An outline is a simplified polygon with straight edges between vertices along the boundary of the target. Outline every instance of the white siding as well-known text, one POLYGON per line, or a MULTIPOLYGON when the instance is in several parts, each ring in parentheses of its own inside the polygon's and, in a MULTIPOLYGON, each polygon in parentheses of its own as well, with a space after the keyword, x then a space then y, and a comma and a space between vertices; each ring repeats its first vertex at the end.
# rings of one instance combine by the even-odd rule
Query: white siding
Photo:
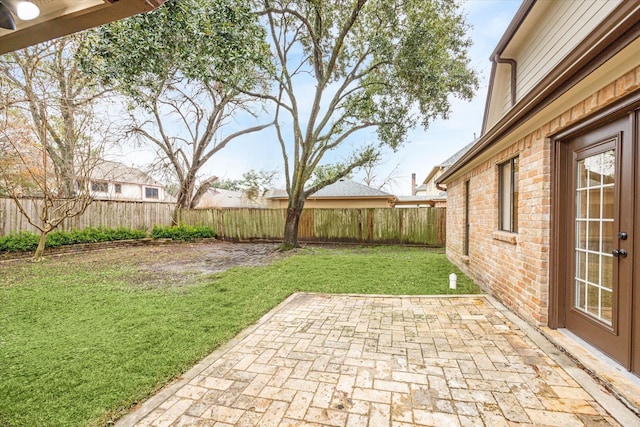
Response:
POLYGON ((541 0, 536 7, 543 7, 544 11, 533 22, 529 22, 520 29, 517 35, 505 51, 504 56, 515 58, 518 64, 516 99, 520 100, 527 94, 554 68, 592 32, 619 4, 619 0, 575 0, 569 1, 547 0, 541 0), (508 52, 513 52, 512 57, 508 52))
POLYGON ((152 184, 142 184, 119 182, 108 182, 108 192, 94 191, 91 192, 93 197, 100 200, 142 201, 156 202, 165 201, 166 196, 163 188, 160 186, 152 184), (157 189, 158 197, 146 197, 146 188, 150 188, 157 189), (116 185, 121 185, 121 191, 116 193, 116 185))
POLYGON ((511 72, 510 65, 499 63, 497 66, 493 82, 492 93, 489 94, 490 102, 488 106, 488 110, 486 128, 488 131, 511 107, 511 72))
POLYGON ((118 199, 127 200, 143 200, 141 186, 138 184, 126 183, 122 183, 121 192, 120 194, 114 194, 114 198, 118 199))
MULTIPOLYGON (((539 0, 502 53, 503 58, 517 60, 516 91, 516 104, 535 88, 537 84, 558 65, 597 28, 604 19, 620 4, 622 0, 539 0)), ((498 122, 511 108, 511 72, 509 64, 498 63, 487 113, 486 131, 498 122)))

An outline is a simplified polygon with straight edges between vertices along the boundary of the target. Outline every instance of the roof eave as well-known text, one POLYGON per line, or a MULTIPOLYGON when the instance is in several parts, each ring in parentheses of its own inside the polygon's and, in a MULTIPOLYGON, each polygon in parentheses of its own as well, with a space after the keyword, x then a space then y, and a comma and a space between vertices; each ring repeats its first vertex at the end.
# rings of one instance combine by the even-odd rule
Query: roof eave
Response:
POLYGON ((371 199, 390 200, 395 199, 396 196, 390 195, 388 196, 323 196, 315 197, 311 196, 306 199, 309 200, 361 200, 365 199, 366 200, 371 199))
POLYGON ((489 107, 492 98, 495 75, 497 68, 497 58, 501 56, 503 52, 511 41, 532 9, 537 0, 525 0, 523 2, 492 53, 489 59, 492 64, 484 111, 481 133, 485 134, 488 119, 489 107))
POLYGON ((445 168, 445 166, 443 165, 437 165, 433 167, 431 171, 427 176, 423 182, 423 184, 427 184, 441 168, 445 168))
POLYGON ((6 53, 17 50, 53 39, 98 26, 141 13, 150 11, 162 5, 167 0, 124 0, 114 1, 106 0, 103 4, 69 14, 60 16, 5 34, 0 37, 0 54, 6 53))
MULTIPOLYGON (((635 2, 622 2, 581 46, 573 52, 553 70, 530 92, 513 107, 488 131, 481 136, 473 147, 452 165, 436 180, 437 185, 444 183, 455 174, 469 161, 516 129, 521 124, 559 97, 579 81, 586 74, 591 72, 638 37, 640 33, 640 3, 635 2), (597 61, 599 55, 611 46, 615 47, 597 61)), ((512 33, 510 39, 514 37, 512 33)))
POLYGON ((489 59, 493 61, 496 55, 500 56, 506 48, 520 28, 526 18, 537 1, 538 0, 524 0, 514 17, 505 31, 491 55, 489 59))

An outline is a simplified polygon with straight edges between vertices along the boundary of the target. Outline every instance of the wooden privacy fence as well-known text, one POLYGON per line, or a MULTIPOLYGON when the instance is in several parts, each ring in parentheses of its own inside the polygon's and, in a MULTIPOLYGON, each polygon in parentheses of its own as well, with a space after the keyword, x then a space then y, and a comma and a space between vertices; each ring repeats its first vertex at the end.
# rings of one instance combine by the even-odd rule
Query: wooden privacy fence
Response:
MULTIPOLYGON (((304 209, 299 224, 299 240, 311 242, 336 242, 414 244, 434 246, 445 246, 446 208, 369 208, 355 209, 304 209)), ((180 222, 189 225, 207 225, 212 227, 222 239, 234 241, 269 240, 282 241, 286 213, 286 209, 264 209, 231 208, 227 209, 180 209, 179 214, 180 222)), ((159 202, 116 201, 96 200, 89 205, 84 214, 64 221, 58 229, 63 230, 82 229, 88 227, 103 227, 110 228, 123 227, 150 231, 154 225, 171 226, 175 204, 159 202)), ((22 231, 37 231, 20 212, 12 198, 0 198, 0 236, 22 231)), ((32 218, 37 218, 37 213, 42 203, 42 199, 26 198, 21 200, 24 207, 32 218)))
MULTIPOLYGON (((364 209, 304 209, 300 220, 298 240, 312 242, 345 242, 368 243, 417 244, 433 246, 444 246, 445 240, 446 208, 368 208, 364 209)), ((210 225, 222 239, 236 241, 265 240, 282 240, 287 209, 261 209, 238 208, 234 209, 185 209, 179 211, 180 222, 189 225, 210 225)))
MULTIPOLYGON (((64 221, 57 229, 62 230, 82 229, 88 227, 102 227, 111 228, 124 227, 134 229, 151 230, 154 225, 163 226, 168 226, 172 224, 172 217, 175 207, 174 203, 155 202, 117 201, 96 200, 89 205, 84 214, 64 221)), ((0 198, 0 236, 9 234, 13 232, 28 231, 37 232, 36 228, 30 225, 15 203, 12 198, 0 198)), ((32 218, 37 219, 37 214, 43 199, 31 198, 21 199, 22 205, 32 218)))

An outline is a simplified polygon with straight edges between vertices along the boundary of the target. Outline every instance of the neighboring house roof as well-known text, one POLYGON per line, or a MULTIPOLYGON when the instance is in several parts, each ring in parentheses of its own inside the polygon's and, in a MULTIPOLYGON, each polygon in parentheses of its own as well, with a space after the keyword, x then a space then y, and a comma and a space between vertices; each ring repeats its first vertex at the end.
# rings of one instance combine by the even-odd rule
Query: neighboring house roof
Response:
POLYGON ((26 21, 15 19, 16 30, 0 29, 0 54, 6 53, 76 32, 101 25, 140 13, 149 11, 163 4, 166 0, 34 0, 40 10, 40 15, 35 19, 26 21))
POLYGON ((437 183, 445 183, 458 174, 464 172, 471 161, 480 162, 491 157, 490 149, 501 143, 508 143, 508 136, 521 131, 525 133, 532 129, 525 129, 532 119, 553 107, 560 113, 584 99, 583 85, 587 78, 592 82, 609 80, 610 71, 605 64, 611 64, 614 57, 619 61, 636 54, 633 50, 633 37, 621 37, 620 34, 635 34, 638 22, 638 1, 600 2, 559 2, 524 0, 491 57, 492 68, 487 97, 482 134, 474 146, 459 159, 437 179, 437 183), (548 23, 550 11, 558 7, 573 8, 571 12, 577 16, 589 12, 589 16, 570 28, 558 24, 551 27, 565 38, 544 48, 545 56, 538 55, 532 60, 531 33, 548 23), (523 65, 530 67, 525 71, 523 65), (567 35, 569 29, 574 32, 567 35))
POLYGON ((163 185, 157 182, 146 173, 136 168, 128 166, 118 162, 110 161, 101 161, 91 170, 90 178, 94 180, 102 180, 106 181, 136 184, 151 185, 163 187, 163 185))
POLYGON ((423 182, 426 189, 426 184, 432 180, 435 179, 435 175, 439 172, 443 172, 457 161, 477 142, 477 138, 470 143, 466 145, 451 156, 439 164, 434 166, 431 171, 428 175, 423 182))
POLYGON ((309 197, 312 198, 327 198, 346 197, 351 198, 355 197, 372 198, 389 198, 394 196, 386 192, 346 179, 341 179, 336 182, 321 189, 309 197))
MULTIPOLYGON (((321 189, 307 198, 310 199, 324 199, 347 198, 379 198, 390 199, 395 198, 395 196, 385 192, 353 181, 348 179, 341 179, 336 182, 321 189)), ((287 192, 280 190, 275 192, 267 198, 276 199, 288 198, 287 192)))
POLYGON ((404 206, 415 206, 413 205, 422 206, 420 205, 429 206, 434 206, 436 201, 446 200, 446 195, 441 198, 435 198, 431 196, 396 196, 395 207, 404 206))
POLYGON ((450 157, 444 161, 442 162, 440 166, 450 167, 452 165, 457 161, 476 143, 477 139, 476 137, 474 140, 466 145, 450 157))
POLYGON ((266 204, 264 198, 260 197, 254 200, 248 198, 244 192, 228 190, 224 189, 210 188, 201 199, 196 207, 197 209, 216 208, 265 208, 266 204))

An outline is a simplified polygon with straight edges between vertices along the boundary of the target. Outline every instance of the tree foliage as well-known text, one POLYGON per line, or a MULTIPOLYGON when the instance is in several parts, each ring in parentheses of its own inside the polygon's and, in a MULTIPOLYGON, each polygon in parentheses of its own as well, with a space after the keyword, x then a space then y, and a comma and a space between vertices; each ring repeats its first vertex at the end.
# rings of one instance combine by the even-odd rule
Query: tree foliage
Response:
POLYGON ((272 189, 274 181, 277 177, 278 172, 274 170, 253 170, 243 173, 241 179, 220 179, 215 181, 211 187, 233 191, 242 191, 248 199, 255 200, 258 198, 263 197, 272 189))
POLYGON ((10 140, 19 145, 21 139, 46 148, 46 153, 55 170, 55 175, 60 181, 56 189, 59 197, 73 197, 76 191, 77 165, 88 152, 95 149, 96 145, 103 145, 103 141, 94 141, 104 125, 95 114, 95 104, 104 95, 89 78, 80 71, 74 59, 74 55, 78 48, 79 36, 70 36, 41 44, 18 51, 6 54, 0 57, 0 90, 3 95, 0 110, 2 117, 5 142, 10 140))
POLYGON ((264 42, 264 30, 258 23, 246 2, 230 0, 168 0, 163 6, 149 13, 138 15, 100 27, 89 32, 78 56, 82 69, 97 77, 107 86, 114 86, 141 105, 145 105, 146 91, 163 87, 165 76, 173 76, 178 73, 190 81, 213 83, 223 80, 239 88, 252 89, 263 83, 257 69, 268 69, 268 47, 264 42))
POLYGON ((13 198, 19 210, 31 225, 40 231, 40 239, 33 259, 39 259, 44 252, 47 235, 56 228, 66 219, 82 214, 93 199, 87 184, 92 170, 99 158, 107 141, 102 133, 106 125, 100 121, 95 112, 95 105, 103 94, 86 75, 80 72, 74 57, 79 41, 78 36, 70 36, 34 46, 0 57, 0 86, 3 95, 0 107, 0 186, 5 194, 13 198), (38 209, 29 212, 22 203, 25 196, 36 197, 38 209))
POLYGON ((272 189, 273 183, 277 176, 277 171, 269 170, 261 170, 257 171, 253 169, 242 174, 242 178, 239 182, 239 187, 241 191, 243 191, 246 197, 251 200, 255 200, 264 196, 272 189))
POLYGON ((334 177, 338 176, 349 179, 353 178, 353 172, 345 173, 344 171, 348 165, 341 163, 333 163, 331 164, 325 164, 316 166, 313 172, 312 177, 310 181, 310 186, 318 186, 322 183, 332 180, 334 177))
POLYGON ((61 189, 65 188, 67 176, 60 176, 59 169, 55 168, 47 149, 48 142, 46 139, 41 143, 30 140, 26 132, 15 131, 5 122, 0 128, 0 138, 2 149, 2 164, 0 168, 0 186, 5 194, 12 198, 18 209, 28 222, 41 233, 33 258, 37 260, 43 256, 48 235, 65 220, 82 214, 93 200, 89 185, 76 185, 82 182, 88 183, 95 163, 98 159, 89 152, 74 157, 75 188, 72 195, 61 195, 61 189), (33 200, 37 207, 34 211, 27 209, 24 202, 27 196, 33 200))
POLYGON ((379 145, 355 145, 349 160, 338 165, 334 174, 310 186, 306 185, 324 158, 350 141, 359 132, 370 130, 377 134, 378 144, 397 149, 406 139, 408 130, 417 125, 427 126, 436 117, 447 117, 450 111, 450 95, 470 100, 477 85, 476 75, 469 67, 467 51, 472 41, 466 36, 467 25, 455 0, 344 0, 332 2, 320 0, 260 0, 261 15, 266 25, 275 63, 275 92, 264 98, 275 102, 276 128, 285 163, 286 186, 289 197, 284 248, 297 246, 297 225, 305 200, 309 195, 364 165, 378 160, 379 145))
POLYGON ((164 6, 150 13, 133 17, 95 30, 88 36, 79 57, 84 70, 97 77, 108 87, 115 87, 130 103, 130 112, 127 126, 128 134, 137 137, 140 142, 154 147, 157 154, 156 166, 170 171, 173 180, 179 184, 177 195, 177 207, 192 208, 217 178, 203 175, 202 168, 209 159, 233 140, 243 135, 261 130, 271 124, 260 124, 224 135, 221 130, 240 112, 252 112, 251 103, 254 99, 244 95, 243 91, 262 91, 264 87, 263 70, 269 70, 267 46, 264 41, 264 31, 251 11, 243 2, 232 0, 169 0, 164 6))

